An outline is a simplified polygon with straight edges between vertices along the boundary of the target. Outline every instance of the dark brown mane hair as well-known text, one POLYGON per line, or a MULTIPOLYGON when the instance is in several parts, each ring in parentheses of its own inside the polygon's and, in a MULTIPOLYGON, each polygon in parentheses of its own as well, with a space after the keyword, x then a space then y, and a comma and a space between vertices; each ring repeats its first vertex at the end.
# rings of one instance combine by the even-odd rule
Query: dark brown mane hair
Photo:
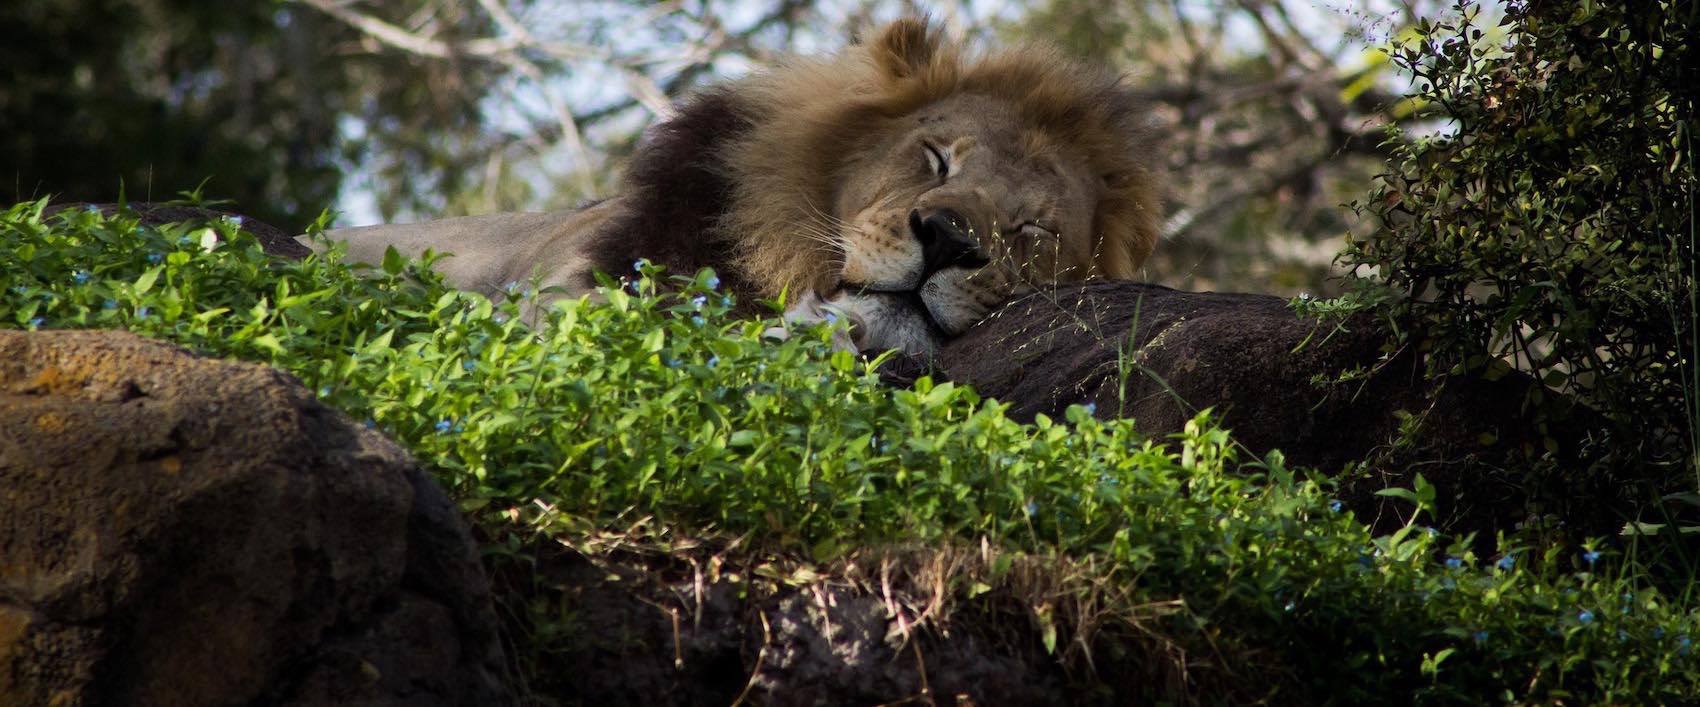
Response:
POLYGON ((642 140, 623 176, 621 193, 628 206, 605 229, 593 255, 596 268, 612 274, 628 273, 640 255, 665 268, 668 274, 689 275, 704 267, 714 267, 727 286, 740 296, 760 293, 732 267, 733 245, 715 236, 714 229, 731 202, 732 184, 719 155, 722 145, 748 132, 752 122, 739 105, 733 85, 707 90, 685 101, 674 116, 652 127, 642 140))

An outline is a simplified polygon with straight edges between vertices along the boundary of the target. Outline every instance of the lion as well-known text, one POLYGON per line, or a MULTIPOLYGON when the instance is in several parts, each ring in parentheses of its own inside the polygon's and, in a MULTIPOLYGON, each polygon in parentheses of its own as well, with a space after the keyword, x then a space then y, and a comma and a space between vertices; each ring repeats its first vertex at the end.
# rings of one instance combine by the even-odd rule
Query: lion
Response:
POLYGON ((903 19, 834 56, 799 59, 699 93, 645 135, 624 173, 620 195, 573 212, 504 214, 329 231, 330 239, 347 242, 352 259, 377 262, 389 245, 410 256, 428 249, 454 254, 436 266, 454 286, 493 294, 534 277, 573 296, 593 291, 596 271, 620 275, 641 258, 679 274, 714 268, 748 315, 761 311, 755 302, 787 294, 791 314, 808 319, 845 315, 854 347, 926 353, 971 326, 1009 298, 1049 284, 1097 278, 1130 279, 1153 249, 1159 233, 1159 173, 1148 153, 1146 112, 1119 75, 1037 46, 973 55, 926 20, 903 19))

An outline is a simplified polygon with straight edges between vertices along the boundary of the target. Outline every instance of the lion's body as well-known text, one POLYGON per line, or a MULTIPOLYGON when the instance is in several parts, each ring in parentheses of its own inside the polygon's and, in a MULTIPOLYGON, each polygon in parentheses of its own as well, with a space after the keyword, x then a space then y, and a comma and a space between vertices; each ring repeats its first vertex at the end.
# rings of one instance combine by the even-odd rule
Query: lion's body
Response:
POLYGON ((405 255, 416 258, 427 250, 455 254, 435 266, 456 287, 492 296, 502 292, 509 283, 526 283, 534 273, 542 277, 542 287, 557 286, 572 292, 584 291, 591 264, 584 260, 593 235, 619 205, 613 202, 605 202, 589 208, 568 212, 538 213, 506 213, 445 219, 415 224, 396 224, 332 230, 330 236, 347 244, 350 259, 359 262, 380 263, 386 249, 392 246, 405 255))
POLYGON ((574 294, 593 288, 592 272, 627 273, 633 260, 645 258, 679 274, 713 266, 744 304, 788 290, 794 299, 828 303, 856 321, 860 346, 928 350, 941 337, 961 332, 1006 297, 1036 285, 1095 277, 1131 277, 1155 243, 1158 211, 1155 171, 1144 153, 1142 113, 1115 75, 1029 48, 973 59, 919 22, 899 21, 872 41, 830 58, 804 59, 704 92, 646 135, 626 172, 621 196, 573 213, 500 215, 333 231, 330 238, 348 242, 354 258, 375 263, 389 245, 411 256, 428 249, 455 254, 437 266, 458 287, 490 293, 535 275, 574 294))

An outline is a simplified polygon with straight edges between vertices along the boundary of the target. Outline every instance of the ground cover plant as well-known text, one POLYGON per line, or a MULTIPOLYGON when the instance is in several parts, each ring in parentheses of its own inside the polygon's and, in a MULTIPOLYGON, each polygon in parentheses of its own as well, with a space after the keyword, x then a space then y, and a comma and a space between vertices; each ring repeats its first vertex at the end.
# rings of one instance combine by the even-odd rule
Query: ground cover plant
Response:
MULTIPOLYGON (((1099 422, 1078 407, 1065 419, 1018 425, 968 388, 923 381, 904 391, 883 387, 867 361, 830 349, 823 329, 800 330, 784 343, 762 338, 767 322, 728 320, 729 301, 708 271, 673 280, 640 262, 604 303, 563 302, 538 323, 521 322, 516 307, 449 290, 426 269, 395 256, 369 272, 352 268, 334 255, 287 263, 267 257, 235 218, 145 227, 132 215, 73 209, 45 217, 41 201, 12 206, 0 218, 0 326, 17 329, 122 328, 215 355, 268 363, 292 372, 332 405, 396 438, 432 468, 488 542, 493 557, 542 537, 627 528, 639 519, 701 537, 740 537, 745 545, 827 568, 842 558, 883 547, 987 542, 1016 555, 1071 558, 1091 573, 1075 585, 1101 589, 1103 635, 1154 635, 1183 648, 1193 680, 1168 699, 1265 698, 1279 702, 1352 701, 1390 697, 1432 702, 1685 702, 1700 693, 1691 641, 1700 631, 1694 596, 1648 575, 1633 544, 1540 545, 1510 537, 1492 557, 1473 554, 1467 540, 1415 523, 1392 535, 1375 537, 1329 494, 1329 483, 1285 466, 1277 453, 1257 461, 1240 456, 1226 431, 1202 417, 1178 440, 1145 440, 1130 422, 1099 422)), ((1039 610, 1029 616, 1061 660, 1081 626, 1039 610)), ((570 622, 514 638, 527 667, 550 670, 547 632, 571 631, 570 622)), ((1011 587, 995 570, 949 589, 962 604, 1011 587)), ((1432 489, 1420 485, 1399 493, 1421 509, 1433 508, 1432 489)))

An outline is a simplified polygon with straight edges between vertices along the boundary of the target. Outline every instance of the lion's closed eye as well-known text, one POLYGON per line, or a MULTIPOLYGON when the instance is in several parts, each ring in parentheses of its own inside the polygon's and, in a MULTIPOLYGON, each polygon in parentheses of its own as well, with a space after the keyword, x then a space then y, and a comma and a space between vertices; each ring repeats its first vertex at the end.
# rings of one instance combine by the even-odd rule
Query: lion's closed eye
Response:
POLYGON ((1058 235, 1055 231, 1040 222, 1031 221, 1020 224, 1016 229, 1019 234, 1030 238, 1039 239, 1054 238, 1058 235))
POLYGON ((923 142, 922 146, 926 156, 928 168, 932 174, 938 178, 941 183, 948 179, 952 170, 952 162, 947 152, 928 142, 923 142))

